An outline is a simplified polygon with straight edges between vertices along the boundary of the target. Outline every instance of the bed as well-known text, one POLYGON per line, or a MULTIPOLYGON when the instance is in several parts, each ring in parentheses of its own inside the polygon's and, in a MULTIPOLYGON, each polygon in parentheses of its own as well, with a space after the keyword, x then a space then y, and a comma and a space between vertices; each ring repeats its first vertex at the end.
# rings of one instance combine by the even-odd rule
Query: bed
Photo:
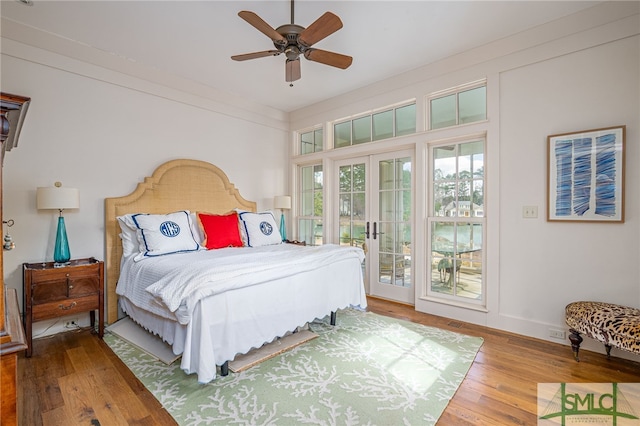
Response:
POLYGON ((220 216, 237 211, 249 218, 266 212, 256 212, 256 203, 243 198, 222 170, 209 163, 197 160, 179 159, 162 164, 129 195, 105 199, 105 251, 107 322, 112 323, 125 315, 172 346, 173 353, 182 355, 181 368, 188 374, 196 374, 199 382, 205 383, 214 379, 219 372, 226 375, 226 365, 236 356, 280 337, 317 318, 322 318, 331 313, 333 321, 336 310, 351 306, 367 308, 361 264, 364 255, 359 248, 332 246, 308 247, 285 243, 265 246, 225 248, 178 253, 142 259, 132 263, 127 242, 123 251, 122 229, 118 218, 134 216, 139 219, 158 216, 176 212, 190 212, 192 218, 198 211, 220 216), (216 271, 191 275, 203 264, 216 264, 216 271), (178 278, 190 277, 187 283, 178 285, 178 278), (127 293, 126 288, 138 287, 135 293, 127 293), (239 261, 242 267, 230 267, 234 261, 239 261), (137 296, 150 299, 142 304, 137 296))

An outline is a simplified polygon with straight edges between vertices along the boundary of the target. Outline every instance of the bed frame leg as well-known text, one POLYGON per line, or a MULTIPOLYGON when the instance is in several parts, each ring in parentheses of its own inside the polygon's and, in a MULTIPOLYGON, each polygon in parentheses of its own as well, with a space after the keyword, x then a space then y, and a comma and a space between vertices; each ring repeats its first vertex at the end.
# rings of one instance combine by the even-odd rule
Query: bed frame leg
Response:
POLYGON ((221 376, 226 376, 229 374, 229 370, 228 361, 227 361, 223 363, 221 366, 221 376))
POLYGON ((336 324, 336 312, 334 311, 331 312, 330 320, 330 324, 333 326, 337 325, 336 324))

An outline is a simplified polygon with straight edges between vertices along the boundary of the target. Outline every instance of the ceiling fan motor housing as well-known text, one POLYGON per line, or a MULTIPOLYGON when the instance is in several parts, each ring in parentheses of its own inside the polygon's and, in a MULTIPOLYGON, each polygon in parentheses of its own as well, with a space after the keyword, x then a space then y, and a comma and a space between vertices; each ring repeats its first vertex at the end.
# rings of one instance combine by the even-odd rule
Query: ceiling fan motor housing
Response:
POLYGON ((286 44, 281 41, 274 41, 274 47, 286 55, 287 59, 292 60, 298 59, 299 55, 304 53, 308 47, 299 42, 299 36, 305 28, 299 25, 293 24, 287 24, 279 26, 276 31, 286 39, 286 44))

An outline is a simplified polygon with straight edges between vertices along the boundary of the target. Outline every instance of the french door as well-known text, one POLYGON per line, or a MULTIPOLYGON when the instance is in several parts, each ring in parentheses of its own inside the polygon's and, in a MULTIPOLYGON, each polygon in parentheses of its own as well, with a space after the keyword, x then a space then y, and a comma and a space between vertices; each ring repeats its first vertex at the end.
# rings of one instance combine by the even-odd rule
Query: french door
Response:
POLYGON ((411 304, 415 301, 412 267, 412 216, 413 206, 412 151, 408 150, 340 160, 335 163, 338 202, 336 208, 338 240, 340 245, 354 245, 364 248, 366 253, 364 272, 367 292, 372 295, 411 304))

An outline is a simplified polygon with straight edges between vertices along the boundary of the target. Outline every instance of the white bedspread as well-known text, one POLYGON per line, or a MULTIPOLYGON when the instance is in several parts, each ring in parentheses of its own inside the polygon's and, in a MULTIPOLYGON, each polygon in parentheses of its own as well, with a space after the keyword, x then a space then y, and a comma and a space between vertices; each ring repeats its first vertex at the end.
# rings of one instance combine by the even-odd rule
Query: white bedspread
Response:
POLYGON ((121 267, 121 273, 116 292, 125 296, 137 306, 169 319, 176 319, 182 324, 188 324, 198 301, 206 297, 313 270, 331 263, 351 258, 358 259, 360 263, 364 260, 364 254, 361 248, 328 244, 320 246, 300 246, 288 244, 279 245, 251 248, 232 248, 185 253, 145 259, 138 262, 124 261, 121 267))

